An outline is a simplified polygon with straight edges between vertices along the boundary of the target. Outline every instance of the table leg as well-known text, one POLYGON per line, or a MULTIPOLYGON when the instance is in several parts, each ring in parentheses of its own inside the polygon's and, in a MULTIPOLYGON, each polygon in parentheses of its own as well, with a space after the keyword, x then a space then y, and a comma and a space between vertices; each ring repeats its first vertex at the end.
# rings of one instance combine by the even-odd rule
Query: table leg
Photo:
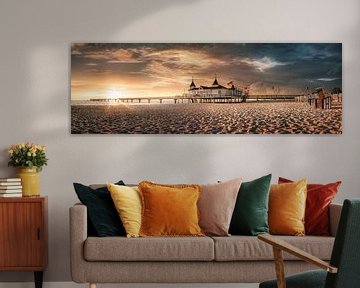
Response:
POLYGON ((35 288, 42 288, 43 280, 43 271, 35 271, 34 274, 35 284, 35 288))

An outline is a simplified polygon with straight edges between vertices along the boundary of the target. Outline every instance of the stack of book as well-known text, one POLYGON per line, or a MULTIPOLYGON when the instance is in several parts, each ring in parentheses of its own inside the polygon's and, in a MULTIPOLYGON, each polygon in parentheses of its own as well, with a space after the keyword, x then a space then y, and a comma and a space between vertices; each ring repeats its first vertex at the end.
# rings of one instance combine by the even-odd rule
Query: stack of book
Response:
POLYGON ((11 197, 22 197, 22 190, 21 179, 19 178, 0 178, 0 198, 11 197))

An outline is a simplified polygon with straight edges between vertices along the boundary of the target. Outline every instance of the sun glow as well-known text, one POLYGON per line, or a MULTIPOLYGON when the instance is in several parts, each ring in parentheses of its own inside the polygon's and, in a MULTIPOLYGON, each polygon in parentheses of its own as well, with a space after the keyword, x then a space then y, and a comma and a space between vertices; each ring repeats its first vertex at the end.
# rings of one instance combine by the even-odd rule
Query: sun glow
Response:
POLYGON ((106 94, 107 98, 112 99, 122 98, 123 95, 122 92, 119 88, 115 87, 109 87, 106 92, 106 94))

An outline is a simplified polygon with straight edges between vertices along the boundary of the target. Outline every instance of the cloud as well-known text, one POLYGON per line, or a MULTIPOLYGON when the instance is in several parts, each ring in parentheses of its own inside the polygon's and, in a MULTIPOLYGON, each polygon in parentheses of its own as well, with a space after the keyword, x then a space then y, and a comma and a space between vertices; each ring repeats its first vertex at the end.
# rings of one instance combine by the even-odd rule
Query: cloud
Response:
POLYGON ((71 55, 81 55, 84 54, 80 51, 85 47, 86 47, 87 44, 85 43, 72 43, 71 46, 71 55))
POLYGON ((146 59, 153 61, 160 61, 166 64, 171 65, 180 69, 194 68, 195 69, 205 69, 212 65, 221 65, 225 63, 219 58, 214 58, 205 51, 197 50, 174 49, 170 49, 165 51, 157 51, 146 54, 146 59))
POLYGON ((71 55, 82 55, 82 54, 79 50, 73 49, 72 48, 71 55))
POLYGON ((323 44, 319 43, 318 44, 306 45, 303 44, 299 45, 299 55, 298 53, 297 57, 302 59, 305 60, 319 59, 323 60, 332 57, 334 53, 331 51, 330 46, 325 46, 323 47, 323 44), (318 48, 322 48, 323 49, 320 49, 318 48))
POLYGON ((329 82, 339 79, 337 78, 318 78, 317 80, 322 81, 329 82))
POLYGON ((88 84, 88 82, 80 80, 72 80, 71 83, 71 87, 86 87, 88 84))
POLYGON ((87 43, 72 43, 71 46, 73 48, 80 48, 84 47, 88 45, 87 43))
MULTIPOLYGON (((148 74, 152 79, 156 81, 156 87, 163 87, 165 86, 170 87, 176 85, 189 85, 191 76, 197 75, 197 79, 202 78, 206 78, 216 72, 216 69, 220 69, 220 66, 228 65, 229 64, 220 57, 216 58, 205 51, 194 49, 191 50, 187 49, 170 49, 163 51, 151 51, 143 55, 143 59, 146 59, 147 64, 143 71, 143 72, 148 74)), ((211 79, 205 79, 208 81, 211 79)))
MULTIPOLYGON (((132 49, 126 49, 120 48, 120 49, 98 50, 91 50, 89 49, 79 53, 75 52, 76 53, 71 55, 81 55, 85 58, 94 60, 99 61, 104 61, 109 64, 132 63, 141 63, 143 60, 136 55, 137 50, 133 51, 132 49)), ((72 51, 77 51, 78 50, 74 50, 72 51)))
POLYGON ((124 64, 128 63, 129 64, 139 63, 143 62, 135 59, 121 59, 116 60, 110 60, 105 63, 112 64, 124 64))
POLYGON ((258 70, 258 71, 263 72, 266 70, 273 68, 277 66, 282 66, 287 65, 290 63, 279 62, 268 57, 264 57, 260 59, 254 59, 246 58, 239 60, 241 62, 253 67, 258 70))

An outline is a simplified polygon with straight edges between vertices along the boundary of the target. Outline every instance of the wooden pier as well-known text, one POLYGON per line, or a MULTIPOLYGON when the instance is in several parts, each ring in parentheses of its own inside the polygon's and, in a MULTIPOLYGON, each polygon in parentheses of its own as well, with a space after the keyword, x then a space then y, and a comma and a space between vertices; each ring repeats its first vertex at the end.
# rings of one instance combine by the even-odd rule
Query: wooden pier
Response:
POLYGON ((130 97, 118 98, 114 99, 106 98, 90 99, 90 101, 100 102, 119 103, 148 103, 148 104, 156 102, 161 104, 165 102, 167 103, 172 102, 175 104, 182 103, 230 103, 253 102, 295 102, 300 101, 300 97, 305 95, 248 95, 247 97, 225 96, 208 97, 186 96, 173 96, 151 97, 130 97))

